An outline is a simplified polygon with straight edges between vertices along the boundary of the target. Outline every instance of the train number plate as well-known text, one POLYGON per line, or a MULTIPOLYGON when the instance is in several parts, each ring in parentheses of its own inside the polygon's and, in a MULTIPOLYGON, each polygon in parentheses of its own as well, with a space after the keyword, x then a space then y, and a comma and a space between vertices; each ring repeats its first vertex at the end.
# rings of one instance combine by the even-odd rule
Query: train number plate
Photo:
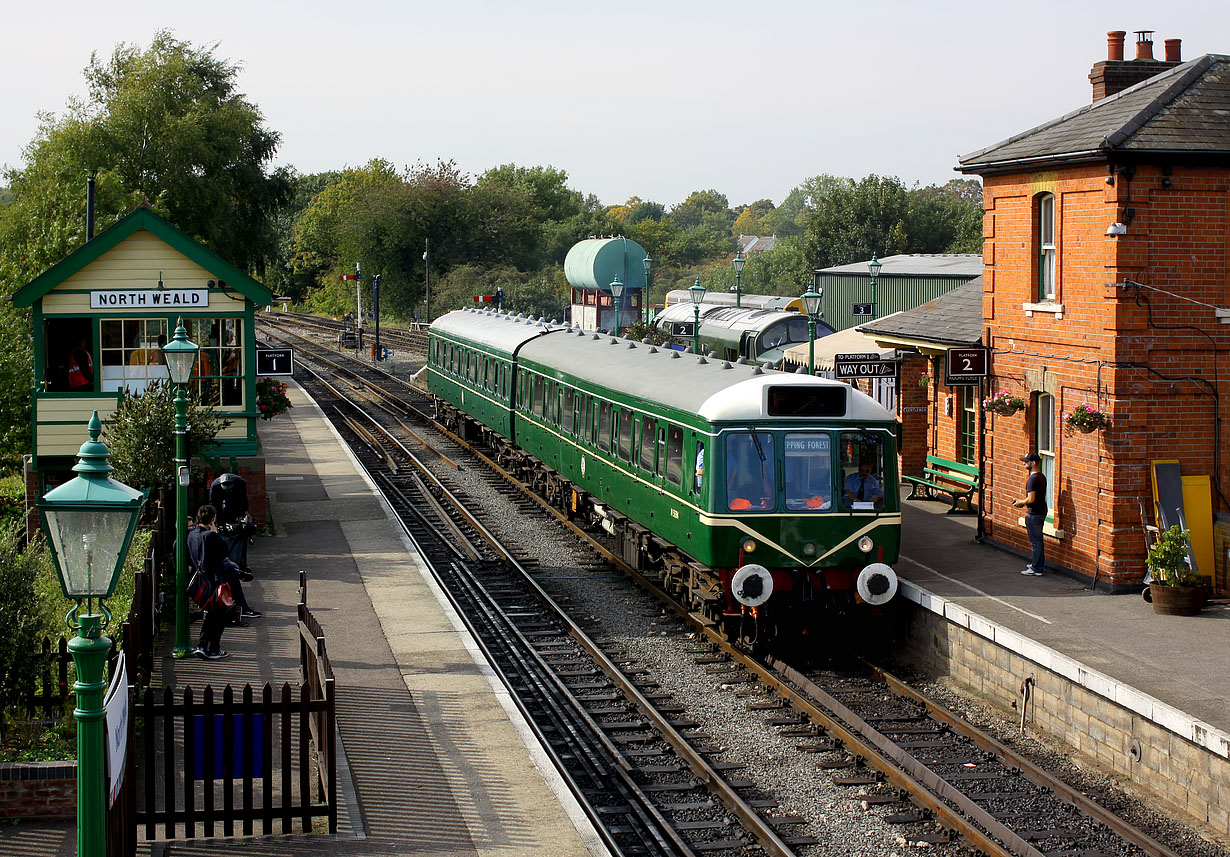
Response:
POLYGON ((671 509, 670 511, 671 517, 677 519, 680 517, 677 509, 671 509))

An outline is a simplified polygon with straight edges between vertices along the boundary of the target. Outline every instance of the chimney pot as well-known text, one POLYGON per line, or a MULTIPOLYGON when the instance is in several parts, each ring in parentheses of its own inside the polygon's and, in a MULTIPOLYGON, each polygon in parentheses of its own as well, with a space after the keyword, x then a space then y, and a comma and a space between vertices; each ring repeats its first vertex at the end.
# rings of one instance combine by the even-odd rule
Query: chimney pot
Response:
POLYGON ((1107 31, 1108 54, 1107 61, 1122 61, 1124 56, 1124 47, 1126 31, 1107 31))
POLYGON ((1164 40, 1165 52, 1165 61, 1178 63, 1182 62, 1181 57, 1181 39, 1173 38, 1164 40))
POLYGON ((1137 40, 1136 47, 1136 60, 1153 60, 1153 42, 1152 38, 1154 31, 1136 31, 1137 40))

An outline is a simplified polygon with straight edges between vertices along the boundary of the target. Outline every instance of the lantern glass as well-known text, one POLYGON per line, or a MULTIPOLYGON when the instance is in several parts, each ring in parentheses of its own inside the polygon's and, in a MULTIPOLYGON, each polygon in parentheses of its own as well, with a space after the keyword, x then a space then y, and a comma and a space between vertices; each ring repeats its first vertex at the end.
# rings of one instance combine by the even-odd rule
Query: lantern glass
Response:
POLYGON ((877 279, 879 275, 883 263, 879 261, 877 257, 873 253, 873 259, 867 264, 871 279, 877 279))
POLYGON ((816 317, 820 310, 820 306, 822 295, 814 290, 809 288, 809 290, 801 296, 801 298, 806 314, 810 317, 816 317))
POLYGON ((647 256, 643 259, 643 264, 646 275, 650 272, 653 262, 653 261, 649 255, 645 255, 647 256))
POLYGON ((121 507, 107 509, 83 508, 44 509, 44 526, 54 552, 55 563, 65 595, 70 598, 108 598, 115 588, 140 507, 121 507))
POLYGON ((610 285, 610 289, 613 297, 617 302, 621 298, 625 288, 625 284, 621 282, 617 276, 610 285))
POLYGON ((706 289, 697 282, 696 284, 689 288, 690 299, 695 306, 699 306, 703 303, 704 297, 706 293, 706 289))
POLYGON ((163 346, 163 353, 172 382, 178 385, 187 384, 191 377, 199 349, 198 345, 190 341, 181 319, 172 339, 163 346))
POLYGON ((746 260, 741 253, 737 254, 732 263, 734 269, 737 274, 741 274, 746 264, 746 260))

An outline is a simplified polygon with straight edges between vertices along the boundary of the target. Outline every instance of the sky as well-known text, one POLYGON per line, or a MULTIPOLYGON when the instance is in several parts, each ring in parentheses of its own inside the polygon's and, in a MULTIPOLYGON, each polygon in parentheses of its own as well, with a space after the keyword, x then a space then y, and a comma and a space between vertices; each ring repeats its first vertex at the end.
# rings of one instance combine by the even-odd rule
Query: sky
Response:
POLYGON ((568 173, 570 187, 616 205, 634 196, 672 206, 695 190, 716 189, 735 206, 767 198, 779 204, 797 184, 817 174, 896 176, 910 186, 946 183, 960 157, 1090 103, 1089 68, 1106 57, 1106 31, 1128 30, 1125 56, 1135 56, 1135 30, 1152 28, 1158 59, 1166 38, 1181 38, 1184 61, 1209 53, 1230 53, 1230 3, 1195 0, 1165 4, 1121 0, 1113 10, 1095 3, 1040 0, 1027 4, 807 0, 607 2, 440 0, 433 2, 216 0, 208 4, 132 0, 119 4, 61 0, 55 3, 6 3, 0 70, 0 165, 19 166, 43 111, 62 113, 70 96, 86 94, 82 72, 94 51, 106 59, 120 42, 146 46, 159 28, 241 65, 238 85, 282 138, 277 161, 304 174, 361 165, 378 156, 400 167, 449 159, 472 176, 502 164, 553 166, 568 173))

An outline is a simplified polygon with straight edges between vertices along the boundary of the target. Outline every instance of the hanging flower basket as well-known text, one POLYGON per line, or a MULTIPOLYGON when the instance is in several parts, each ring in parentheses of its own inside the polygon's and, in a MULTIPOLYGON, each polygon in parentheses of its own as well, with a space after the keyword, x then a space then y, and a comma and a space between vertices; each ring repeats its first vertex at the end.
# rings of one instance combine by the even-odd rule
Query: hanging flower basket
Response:
POLYGON ((984 399, 983 403, 985 410, 1001 416, 1012 416, 1026 407, 1025 401, 1020 397, 1012 395, 1006 391, 1002 391, 991 397, 984 399))
POLYGON ((918 383, 921 388, 925 388, 929 387, 932 379, 930 374, 925 373, 919 376, 918 383))
POLYGON ((1075 431, 1087 434, 1108 427, 1110 422, 1107 416, 1095 407, 1082 403, 1063 416, 1064 425, 1070 432, 1075 431))

